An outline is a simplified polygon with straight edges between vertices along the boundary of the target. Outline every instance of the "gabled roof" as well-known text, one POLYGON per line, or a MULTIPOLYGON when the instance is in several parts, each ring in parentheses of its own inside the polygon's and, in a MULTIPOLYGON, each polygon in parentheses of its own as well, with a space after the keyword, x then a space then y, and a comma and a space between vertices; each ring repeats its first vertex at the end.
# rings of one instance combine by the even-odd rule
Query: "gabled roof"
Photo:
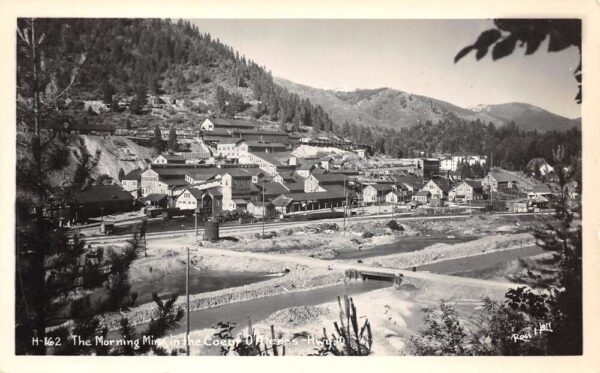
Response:
POLYGON ((512 182, 517 181, 517 178, 511 174, 505 171, 500 170, 496 170, 494 171, 490 171, 488 175, 489 175, 494 178, 497 182, 512 182))
POLYGON ((207 118, 215 125, 226 127, 246 128, 250 129, 258 126, 258 123, 252 122, 247 120, 239 119, 211 118, 207 118))
POLYGON ((122 179, 123 180, 133 180, 140 181, 141 179, 141 175, 145 170, 140 169, 136 169, 132 171, 131 171, 125 175, 122 179))
POLYGON ((118 185, 94 185, 89 187, 84 191, 73 197, 73 200, 77 203, 98 203, 114 201, 133 201, 133 196, 118 185))
POLYGON ((257 152, 249 152, 252 154, 276 166, 280 166, 284 165, 290 158, 295 157, 291 153, 285 152, 273 152, 269 153, 257 152))
POLYGON ((207 189, 204 191, 212 196, 221 196, 223 195, 220 187, 215 187, 207 189))
POLYGON ((482 190, 483 188, 483 187, 480 181, 470 180, 464 180, 463 182, 467 184, 473 188, 473 189, 478 190, 482 190))
POLYGON ((346 177, 342 174, 325 173, 323 174, 317 174, 311 175, 319 181, 319 184, 343 184, 346 177))
MULTIPOLYGON (((257 207, 261 207, 263 206, 263 202, 261 201, 251 201, 247 203, 250 204, 251 204, 257 207)), ((273 203, 270 201, 265 201, 264 203, 265 207, 269 208, 269 207, 273 206, 273 203)))
POLYGON ((245 169, 229 169, 225 168, 227 169, 221 169, 216 173, 220 175, 224 175, 228 174, 232 176, 233 178, 244 179, 248 179, 252 177, 252 175, 244 170, 245 169))
POLYGON ((167 194, 154 193, 150 193, 152 194, 148 194, 146 197, 142 198, 147 201, 155 202, 159 202, 167 198, 168 197, 167 194))
POLYGON ((420 191, 414 194, 413 196, 429 196, 431 192, 423 190, 425 191, 420 191))
POLYGON ((447 193, 452 187, 448 180, 446 179, 438 178, 440 179, 430 179, 429 183, 430 182, 432 182, 437 186, 444 192, 447 193))
POLYGON ((182 196, 185 192, 189 192, 197 201, 201 200, 203 194, 203 190, 201 190, 194 188, 186 188, 181 194, 182 196))
POLYGON ((339 185, 328 185, 324 187, 325 191, 337 196, 341 196, 344 197, 347 191, 343 186, 339 185))
POLYGON ((272 201, 274 205, 279 207, 286 206, 293 201, 321 201, 335 199, 339 200, 345 198, 345 195, 337 190, 333 190, 331 191, 320 192, 302 193, 289 193, 283 194, 276 198, 272 201))
POLYGON ((287 182, 289 183, 285 183, 285 187, 291 192, 300 192, 304 191, 304 182, 287 182))
POLYGON ((291 183, 304 181, 303 180, 303 179, 293 171, 289 170, 291 171, 280 171, 277 173, 281 176, 285 183, 291 182, 291 183))
POLYGON ((372 187, 379 193, 384 193, 384 194, 394 189, 393 188, 390 184, 369 184, 371 185, 366 185, 365 188, 372 187))
POLYGON ((262 191, 263 186, 264 184, 264 191, 265 195, 278 195, 291 192, 290 191, 290 190, 280 183, 274 182, 272 182, 268 183, 263 183, 265 184, 260 183, 255 186, 262 191))
POLYGON ((314 164, 310 163, 302 163, 296 168, 299 170, 307 170, 309 171, 315 168, 316 166, 314 164))

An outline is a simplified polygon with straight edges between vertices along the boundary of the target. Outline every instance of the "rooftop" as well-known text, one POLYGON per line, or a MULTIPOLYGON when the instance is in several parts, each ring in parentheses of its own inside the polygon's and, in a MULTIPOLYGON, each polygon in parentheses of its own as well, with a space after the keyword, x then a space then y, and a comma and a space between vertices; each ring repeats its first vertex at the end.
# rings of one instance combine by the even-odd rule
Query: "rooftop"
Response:
POLYGON ((257 127, 259 123, 251 121, 240 119, 218 118, 208 118, 214 125, 218 126, 242 128, 249 128, 249 129, 257 127))
POLYGON ((141 174, 145 171, 141 169, 136 169, 132 171, 131 171, 124 176, 122 180, 135 180, 140 181, 141 177, 141 174))
POLYGON ((469 185, 473 188, 477 190, 482 190, 483 188, 483 187, 480 181, 470 180, 464 180, 464 184, 465 183, 469 185))
POLYGON ((517 180, 517 178, 513 175, 505 171, 501 170, 495 170, 489 172, 489 176, 490 174, 496 181, 501 182, 512 182, 517 180))
POLYGON ((106 202, 119 200, 122 201, 133 201, 133 196, 118 185, 96 185, 88 187, 85 191, 78 194, 73 198, 76 203, 83 203, 106 202))

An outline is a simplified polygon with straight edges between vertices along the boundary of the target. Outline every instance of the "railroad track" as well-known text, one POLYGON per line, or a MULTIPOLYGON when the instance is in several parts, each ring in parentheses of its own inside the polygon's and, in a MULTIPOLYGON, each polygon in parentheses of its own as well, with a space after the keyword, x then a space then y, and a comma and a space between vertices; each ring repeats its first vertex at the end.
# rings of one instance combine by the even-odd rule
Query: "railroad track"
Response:
MULTIPOLYGON (((365 216, 356 216, 346 218, 347 222, 351 222, 376 220, 393 218, 398 221, 409 220, 437 220, 465 218, 471 215, 467 214, 460 214, 433 216, 401 216, 389 214, 381 214, 383 215, 365 216)), ((325 222, 339 224, 343 223, 343 218, 333 218, 335 219, 305 221, 265 223, 264 230, 268 231, 312 225, 325 222)), ((263 227, 261 223, 251 223, 253 224, 226 226, 221 226, 220 230, 221 234, 232 233, 245 233, 262 232, 263 227)), ((131 235, 127 234, 126 235, 110 236, 90 236, 84 237, 87 244, 93 245, 97 245, 113 243, 122 243, 129 239, 131 235)), ((159 232, 146 232, 146 239, 149 240, 184 236, 194 234, 195 230, 193 228, 159 232)), ((533 213, 498 213, 490 215, 499 216, 516 216, 533 215, 533 213)), ((201 237, 204 232, 204 228, 198 227, 198 236, 201 237)))

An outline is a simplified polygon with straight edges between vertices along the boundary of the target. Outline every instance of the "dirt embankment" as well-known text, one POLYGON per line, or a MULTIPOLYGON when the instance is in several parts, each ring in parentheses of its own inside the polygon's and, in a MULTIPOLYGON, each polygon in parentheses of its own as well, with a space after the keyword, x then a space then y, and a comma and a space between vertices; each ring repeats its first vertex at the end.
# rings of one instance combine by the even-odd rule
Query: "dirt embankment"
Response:
MULTIPOLYGON (((212 255, 205 252, 201 255, 194 253, 191 257, 192 265, 201 269, 257 272, 284 273, 283 275, 269 280, 238 287, 224 289, 208 293, 195 294, 190 296, 190 307, 191 311, 221 306, 226 304, 286 293, 293 290, 306 289, 337 284, 344 282, 344 273, 340 271, 317 269, 291 263, 286 263, 283 256, 281 261, 270 261, 262 259, 231 257, 220 255, 212 255)), ((159 261, 142 259, 131 268, 130 273, 133 280, 145 280, 176 271, 184 270, 185 266, 184 256, 177 255, 172 257, 166 257, 159 261), (152 273, 148 270, 152 266, 152 273)), ((123 317, 129 318, 130 322, 135 325, 149 321, 155 311, 155 306, 152 302, 132 308, 129 312, 108 314, 102 316, 103 322, 113 329, 118 328, 118 321, 123 317)), ((184 305, 185 297, 179 296, 177 305, 184 305)))
POLYGON ((527 246, 535 244, 535 239, 533 235, 529 233, 520 233, 522 234, 497 235, 481 238, 476 240, 452 245, 446 244, 436 244, 428 247, 422 250, 405 253, 395 254, 371 258, 365 260, 365 264, 381 267, 397 268, 399 269, 422 265, 444 260, 459 258, 512 248, 527 246))
POLYGON ((119 136, 82 136, 85 141, 86 147, 91 154, 95 154, 96 150, 101 150, 101 156, 96 170, 98 174, 106 174, 117 180, 120 168, 126 173, 138 168, 144 169, 147 165, 146 159, 152 159, 152 149, 140 146, 125 137, 119 136))
POLYGON ((235 236, 235 241, 224 241, 208 244, 212 247, 241 251, 265 252, 309 256, 327 259, 335 258, 339 251, 367 250, 378 245, 388 244, 405 237, 417 235, 418 232, 403 224, 397 224, 391 228, 388 225, 390 221, 374 221, 349 224, 344 231, 337 223, 317 223, 313 225, 284 229, 277 231, 266 232, 265 238, 260 238, 260 234, 248 233, 235 236))

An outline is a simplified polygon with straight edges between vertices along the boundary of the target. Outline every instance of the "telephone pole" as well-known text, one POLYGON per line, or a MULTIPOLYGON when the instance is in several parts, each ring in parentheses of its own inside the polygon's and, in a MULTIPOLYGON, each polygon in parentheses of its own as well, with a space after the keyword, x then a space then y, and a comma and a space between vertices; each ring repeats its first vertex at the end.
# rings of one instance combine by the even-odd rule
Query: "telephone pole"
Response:
POLYGON ((264 177, 262 180, 262 200, 263 210, 262 229, 262 236, 264 239, 265 233, 265 221, 266 217, 265 198, 264 181, 264 177))
POLYGON ((198 221, 197 223, 198 215, 198 208, 196 208, 194 212, 195 228, 195 242, 197 245, 198 241, 198 221))
POLYGON ((344 174, 344 194, 345 198, 344 205, 344 230, 346 230, 346 215, 348 199, 347 195, 346 186, 346 177, 344 174))
POLYGON ((186 269, 186 338, 186 356, 190 356, 189 336, 190 330, 190 309, 189 286, 189 271, 190 261, 189 246, 186 249, 187 254, 186 269))

